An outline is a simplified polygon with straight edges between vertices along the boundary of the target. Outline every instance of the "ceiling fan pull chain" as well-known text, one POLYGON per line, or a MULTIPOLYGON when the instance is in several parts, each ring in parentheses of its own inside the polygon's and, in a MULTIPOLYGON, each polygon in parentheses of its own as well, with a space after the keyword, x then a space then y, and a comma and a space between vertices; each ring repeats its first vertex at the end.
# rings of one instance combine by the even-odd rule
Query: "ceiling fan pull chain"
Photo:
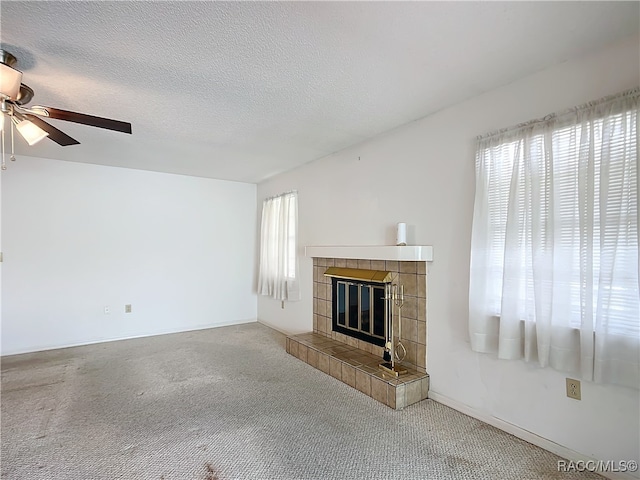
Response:
MULTIPOLYGON (((2 132, 1 143, 2 151, 1 170, 5 170, 7 169, 5 161, 5 129, 3 128, 1 134, 2 132)), ((3 123, 5 121, 4 114, 2 115, 2 119, 3 123)))
POLYGON ((13 122, 9 122, 11 123, 11 152, 10 159, 11 161, 15 161, 16 159, 14 153, 14 124, 13 122))

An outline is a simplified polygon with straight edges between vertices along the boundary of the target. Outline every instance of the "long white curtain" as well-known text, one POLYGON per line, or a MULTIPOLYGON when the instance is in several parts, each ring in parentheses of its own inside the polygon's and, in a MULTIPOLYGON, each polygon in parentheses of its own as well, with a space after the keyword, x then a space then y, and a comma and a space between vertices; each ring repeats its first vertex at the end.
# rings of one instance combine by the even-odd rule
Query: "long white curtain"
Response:
POLYGON ((478 139, 476 158, 476 186, 472 238, 469 310, 469 328, 472 349, 479 352, 496 352, 501 359, 522 358, 594 381, 640 388, 640 297, 638 241, 638 119, 639 89, 631 91, 512 129, 478 139))
POLYGON ((258 292, 262 295, 270 296, 278 300, 296 301, 300 299, 297 254, 297 192, 290 192, 264 200, 263 205, 261 228, 260 265, 258 284, 258 292))

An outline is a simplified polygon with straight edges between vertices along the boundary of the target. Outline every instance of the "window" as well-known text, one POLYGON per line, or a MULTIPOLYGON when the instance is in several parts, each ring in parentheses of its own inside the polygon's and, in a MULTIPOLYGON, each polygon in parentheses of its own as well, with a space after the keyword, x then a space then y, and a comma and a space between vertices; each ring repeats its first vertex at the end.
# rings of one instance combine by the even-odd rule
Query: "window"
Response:
POLYGON ((640 371, 638 360, 640 349, 640 294, 638 252, 638 89, 478 140, 470 289, 470 330, 472 349, 482 352, 497 351, 499 357, 507 359, 523 358, 564 371, 579 374, 585 379, 638 387, 640 371))
POLYGON ((297 192, 291 192, 264 200, 263 205, 261 230, 260 266, 258 290, 261 295, 267 295, 279 300, 299 300, 299 288, 297 260, 297 192))

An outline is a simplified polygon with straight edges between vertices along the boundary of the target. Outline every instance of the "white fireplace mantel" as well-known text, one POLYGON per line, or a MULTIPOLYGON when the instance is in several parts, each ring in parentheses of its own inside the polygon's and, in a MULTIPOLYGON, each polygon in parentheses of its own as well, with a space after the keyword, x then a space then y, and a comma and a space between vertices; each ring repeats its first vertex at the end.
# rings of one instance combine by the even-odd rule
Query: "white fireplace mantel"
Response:
POLYGON ((433 246, 381 246, 373 245, 371 246, 305 246, 305 254, 307 257, 328 258, 359 259, 403 261, 433 261, 433 246))

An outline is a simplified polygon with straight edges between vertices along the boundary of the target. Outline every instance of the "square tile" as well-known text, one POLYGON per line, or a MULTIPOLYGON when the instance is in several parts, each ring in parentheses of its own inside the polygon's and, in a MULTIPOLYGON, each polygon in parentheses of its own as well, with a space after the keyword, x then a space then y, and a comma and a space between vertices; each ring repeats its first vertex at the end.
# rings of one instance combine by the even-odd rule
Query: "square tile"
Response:
POLYGON ((346 262, 346 267, 349 268, 358 268, 358 260, 354 259, 347 259, 346 262))
POLYGON ((380 402, 386 405, 387 403, 387 383, 380 379, 373 376, 370 380, 371 393, 371 397, 380 402))
POLYGON ((407 384, 406 385, 406 406, 411 405, 418 402, 422 399, 422 381, 416 380, 407 384))
POLYGON ((295 357, 298 357, 298 351, 299 343, 296 341, 292 339, 291 340, 290 342, 289 353, 295 357))
POLYGON ((307 357, 307 363, 313 367, 318 369, 318 351, 311 347, 308 348, 307 357))
POLYGON ((306 363, 307 362, 307 358, 308 348, 306 345, 300 344, 298 346, 298 353, 297 357, 306 363))
POLYGON ((368 396, 371 396, 371 385, 370 380, 371 378, 369 374, 360 369, 356 369, 356 388, 360 391, 368 396))
POLYGON ((403 261, 399 262, 399 272, 402 273, 406 273, 413 274, 417 273, 417 263, 419 262, 409 261, 403 261))
POLYGON ((402 409, 407 405, 406 400, 406 394, 405 396, 406 387, 403 383, 402 385, 398 385, 395 390, 396 390, 396 409, 402 409))
POLYGON ((346 363, 342 363, 342 376, 341 378, 343 382, 354 388, 356 387, 356 369, 352 366, 346 363))
POLYGON ((427 285, 426 280, 427 282, 426 275, 418 275, 416 276, 417 288, 417 296, 421 298, 426 298, 427 285))
POLYGON ((385 264, 385 260, 371 260, 370 263, 370 269, 373 270, 378 270, 382 271, 386 270, 385 264))
POLYGON ((347 262, 347 260, 345 259, 335 259, 335 266, 338 267, 346 268, 347 262))
POLYGON ((330 357, 326 354, 322 353, 318 353, 318 368, 325 373, 330 374, 330 366, 329 359, 330 357))
POLYGON ((409 341, 416 342, 417 340, 417 320, 409 318, 404 318, 403 316, 401 324, 402 328, 402 333, 401 338, 409 341))
POLYGON ((419 367, 425 368, 426 366, 426 346, 421 344, 417 344, 415 345, 416 351, 416 366, 419 367))
POLYGON ((417 335, 416 339, 417 343, 424 345, 426 345, 427 336, 426 331, 426 322, 418 320, 417 323, 417 335))
POLYGON ((391 408, 396 409, 396 387, 395 385, 387 384, 387 405, 391 408))
POLYGON ((426 377, 421 380, 422 384, 422 399, 424 399, 428 398, 428 394, 430 383, 430 379, 428 375, 426 377))
POLYGON ((339 380, 342 380, 342 363, 340 360, 333 357, 330 357, 330 375, 339 380))
POLYGON ((404 289, 405 295, 412 296, 418 296, 417 285, 417 274, 411 274, 399 273, 398 284, 404 285, 404 289))
POLYGON ((371 261, 369 260, 360 259, 358 260, 357 261, 357 268, 361 269, 365 269, 370 270, 371 268, 371 261))
POLYGON ((386 262, 385 260, 385 270, 393 272, 398 272, 399 270, 399 262, 397 261, 391 261, 387 260, 386 262))
POLYGON ((419 261, 421 262, 417 262, 417 273, 420 274, 426 274, 426 262, 424 261, 419 261))

